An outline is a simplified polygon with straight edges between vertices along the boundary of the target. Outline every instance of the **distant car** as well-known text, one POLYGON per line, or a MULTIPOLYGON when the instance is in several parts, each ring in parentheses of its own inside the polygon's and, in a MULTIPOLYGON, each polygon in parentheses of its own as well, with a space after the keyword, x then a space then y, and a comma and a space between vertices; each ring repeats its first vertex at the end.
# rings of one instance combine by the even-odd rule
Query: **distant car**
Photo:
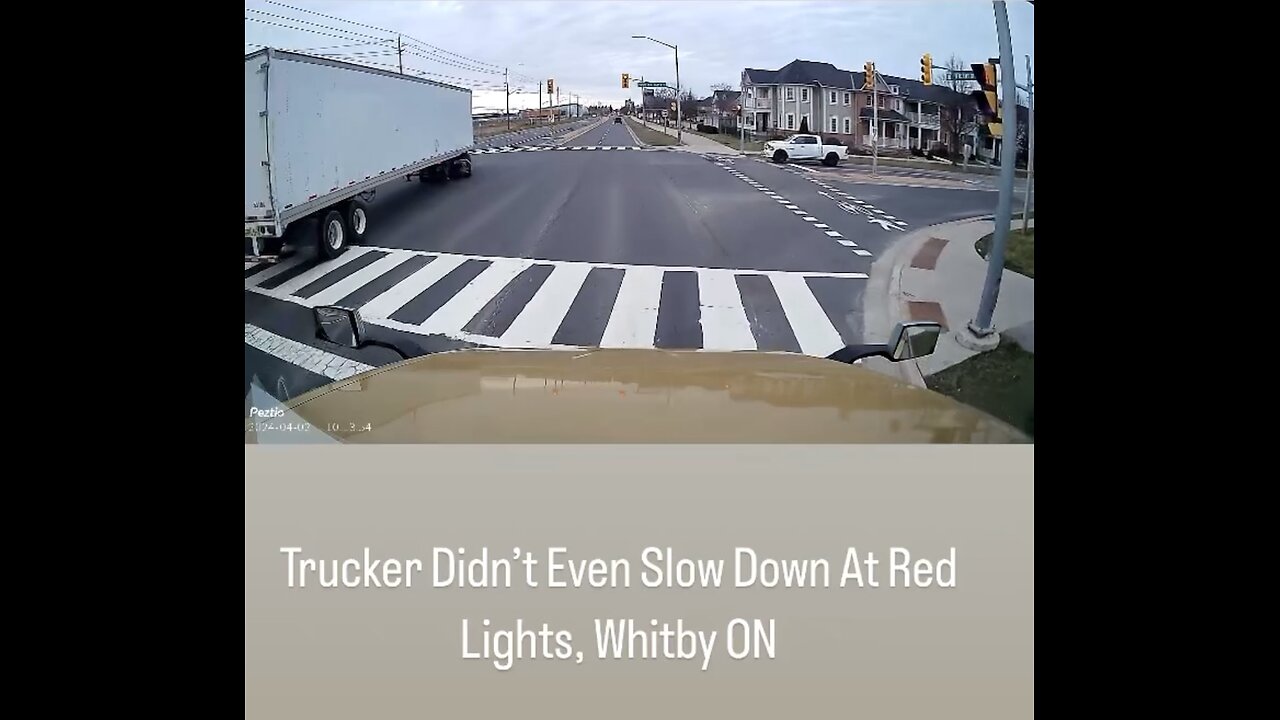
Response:
POLYGON ((620 116, 616 116, 614 122, 617 123, 622 123, 623 121, 622 117, 620 116))

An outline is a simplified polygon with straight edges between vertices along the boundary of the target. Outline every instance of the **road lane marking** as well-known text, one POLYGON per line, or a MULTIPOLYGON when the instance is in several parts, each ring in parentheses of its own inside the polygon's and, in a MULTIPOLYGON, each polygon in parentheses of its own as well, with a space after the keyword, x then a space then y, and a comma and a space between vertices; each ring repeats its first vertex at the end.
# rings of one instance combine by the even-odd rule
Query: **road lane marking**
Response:
MULTIPOLYGON (((624 270, 617 296, 606 309, 605 329, 597 344, 601 347, 655 347, 659 312, 681 312, 681 306, 662 309, 664 280, 666 271, 693 271, 698 283, 696 312, 702 337, 701 350, 752 349, 760 344, 747 316, 737 277, 765 277, 782 300, 780 322, 785 322, 806 352, 821 352, 831 334, 822 324, 838 327, 847 308, 821 321, 809 314, 821 306, 808 287, 808 277, 828 277, 867 280, 867 273, 794 272, 744 269, 648 266, 437 254, 420 251, 368 248, 372 251, 431 257, 431 261, 358 308, 368 324, 418 335, 442 335, 457 340, 491 347, 571 349, 552 342, 580 294, 592 268, 613 266, 624 270), (503 293, 512 280, 536 263, 551 266, 551 272, 516 313, 516 317, 499 338, 466 330, 477 314, 503 293), (469 283, 452 294, 431 316, 416 324, 390 317, 460 266, 471 261, 484 261, 490 264, 469 283)), ((248 288, 252 292, 306 307, 307 301, 294 295, 279 296, 264 288, 248 288)), ((339 265, 335 260, 310 269, 323 276, 339 265)), ((258 343, 269 350, 276 348, 263 338, 258 343)), ((326 367, 328 361, 318 364, 306 359, 307 366, 326 367)), ((299 344, 291 355, 309 352, 299 344)), ((389 262, 378 267, 393 267, 389 262)))
POLYGON ((863 249, 853 249, 854 254, 865 257, 871 255, 871 253, 863 249))
POLYGON ((305 299, 304 304, 309 307, 329 305, 343 298, 411 258, 412 254, 393 252, 386 256, 357 271, 344 279, 305 299))
POLYGON ((414 298, 433 285, 464 262, 465 258, 461 256, 438 256, 434 260, 360 307, 360 314, 367 319, 383 319, 388 318, 414 298))
POLYGON ((316 374, 335 380, 340 380, 375 368, 372 366, 319 349, 276 334, 251 324, 245 322, 245 344, 285 362, 295 365, 316 374))
POLYGON ((613 309, 600 342, 601 346, 622 347, 653 347, 657 324, 663 271, 653 268, 644 268, 625 272, 613 309))
POLYGON ((296 255, 291 258, 277 263, 268 268, 256 273, 245 279, 245 289, 260 286, 263 282, 275 276, 293 269, 303 262, 303 257, 296 255))
POLYGON ((292 278, 272 289, 272 292, 282 296, 290 295, 343 265, 362 256, 370 249, 366 247, 351 247, 347 251, 337 258, 320 264, 292 278))
POLYGON ((424 332, 431 333, 458 332, 495 296, 500 292, 517 276, 531 265, 530 261, 519 259, 507 259, 500 261, 494 261, 420 324, 424 332))
POLYGON ((514 345, 543 346, 549 345, 591 270, 591 266, 584 263, 555 266, 550 275, 501 337, 502 342, 514 345))
POLYGON ((856 247, 856 243, 852 241, 845 239, 840 239, 836 241, 841 245, 847 247, 856 247))
POLYGON ((757 344, 748 321, 734 273, 726 271, 703 270, 698 273, 698 290, 701 304, 703 347, 709 350, 756 350, 757 344))
POLYGON ((810 290, 804 278, 791 275, 769 277, 802 352, 807 355, 826 356, 843 347, 844 343, 840 335, 810 290))
MULTIPOLYGON (((796 204, 767 188, 762 186, 757 188, 795 214, 818 229, 824 229, 826 235, 833 237, 844 237, 839 232, 827 230, 829 226, 823 223, 817 223, 817 218, 809 215, 806 211, 799 208, 796 204)), ((755 186, 753 180, 732 166, 730 161, 717 161, 717 165, 733 176, 755 186)), ((837 194, 841 193, 819 179, 805 178, 807 180, 837 194)), ((854 206, 836 201, 838 206, 845 211, 851 213, 857 212, 854 206)), ((826 192, 819 191, 818 194, 835 201, 835 196, 826 192)))

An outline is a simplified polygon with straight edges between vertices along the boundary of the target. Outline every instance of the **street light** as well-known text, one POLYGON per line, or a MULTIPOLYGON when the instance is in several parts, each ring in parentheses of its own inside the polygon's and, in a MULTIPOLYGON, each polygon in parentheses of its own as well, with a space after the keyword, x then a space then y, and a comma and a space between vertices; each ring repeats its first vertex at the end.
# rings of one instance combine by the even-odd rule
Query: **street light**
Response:
POLYGON ((678 47, 653 38, 645 35, 633 35, 632 39, 646 39, 667 47, 672 49, 675 53, 676 93, 676 110, 677 132, 677 141, 682 142, 680 92, 679 66, 678 57, 678 47))

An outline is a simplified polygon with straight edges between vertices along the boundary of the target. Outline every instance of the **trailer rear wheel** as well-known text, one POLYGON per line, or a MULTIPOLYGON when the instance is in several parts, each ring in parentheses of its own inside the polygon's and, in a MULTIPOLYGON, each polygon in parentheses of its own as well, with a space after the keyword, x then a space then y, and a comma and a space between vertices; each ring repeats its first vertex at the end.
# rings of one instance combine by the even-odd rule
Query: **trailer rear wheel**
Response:
POLYGON ((363 243, 367 232, 368 222, 367 205, 363 200, 353 199, 346 205, 345 212, 346 227, 350 230, 350 243, 363 243))
POLYGON ((329 210, 323 217, 319 225, 319 249, 322 256, 326 259, 333 259, 341 255, 347 248, 347 227, 342 214, 335 210, 329 210))
POLYGON ((458 179, 470 177, 472 173, 472 168, 471 161, 466 158, 461 158, 450 163, 449 170, 449 176, 454 179, 458 179))

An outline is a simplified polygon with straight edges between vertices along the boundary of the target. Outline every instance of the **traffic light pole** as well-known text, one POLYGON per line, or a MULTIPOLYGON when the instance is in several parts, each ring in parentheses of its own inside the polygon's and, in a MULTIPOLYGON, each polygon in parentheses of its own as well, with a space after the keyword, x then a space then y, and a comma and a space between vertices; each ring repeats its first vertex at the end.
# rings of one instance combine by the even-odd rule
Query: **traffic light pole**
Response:
POLYGON ((1022 231, 1024 235, 1027 233, 1031 199, 1034 150, 1034 86, 1031 75, 1031 62, 1028 54, 1026 56, 1028 107, 1028 154, 1026 188, 1024 195, 1024 205, 1022 217, 1022 231))
POLYGON ((993 326, 993 317, 1003 273, 1005 249, 1010 228, 1013 194, 1015 181, 1017 110, 1017 97, 1010 32, 1005 0, 992 0, 1000 54, 1000 72, 1001 86, 1004 96, 1001 114, 1003 118, 1001 137, 1002 157, 998 200, 993 238, 988 256, 986 277, 976 317, 967 326, 968 333, 957 333, 957 341, 971 349, 988 350, 998 346, 999 337, 993 326), (1012 120, 1014 147, 1011 153, 1008 145, 1009 132, 1005 129, 1012 120))

